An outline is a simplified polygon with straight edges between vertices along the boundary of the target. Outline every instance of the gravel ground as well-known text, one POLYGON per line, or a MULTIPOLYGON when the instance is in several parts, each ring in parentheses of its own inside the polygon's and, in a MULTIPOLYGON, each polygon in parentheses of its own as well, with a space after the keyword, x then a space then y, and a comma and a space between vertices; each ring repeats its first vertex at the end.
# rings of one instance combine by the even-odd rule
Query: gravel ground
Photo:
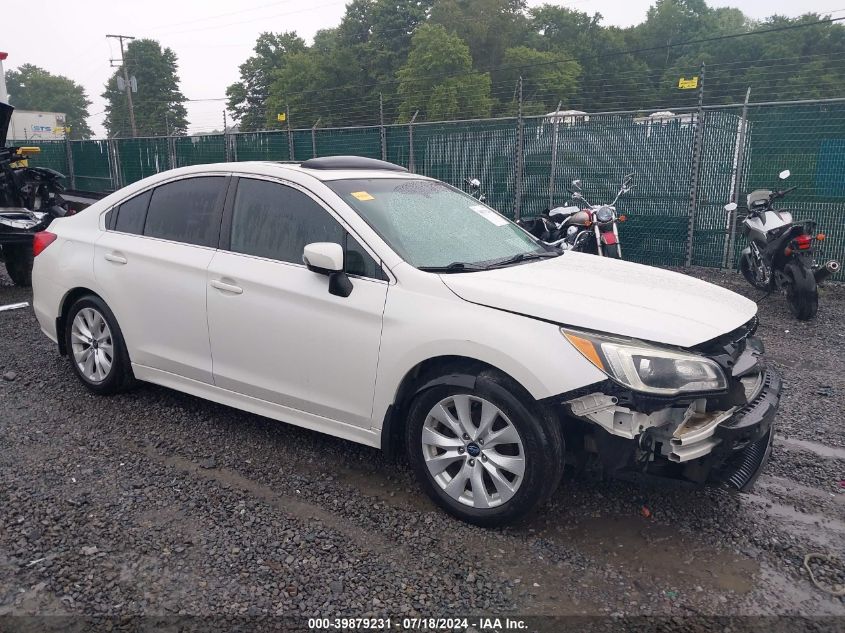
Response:
MULTIPOLYGON (((417 487, 404 461, 385 459, 378 451, 241 412, 149 384, 112 399, 89 395, 39 330, 30 309, 0 313, 0 615, 0 630, 24 629, 23 621, 8 615, 165 616, 211 614, 222 620, 246 616, 440 616, 456 614, 588 616, 830 615, 840 627, 845 623, 845 599, 817 590, 803 567, 804 555, 817 552, 834 558, 810 562, 818 581, 829 587, 845 582, 845 430, 840 413, 845 407, 845 379, 843 375, 845 286, 825 287, 817 320, 807 324, 792 319, 780 294, 760 301, 761 332, 770 362, 783 372, 785 385, 773 458, 752 494, 738 495, 712 490, 616 481, 565 481, 548 506, 518 526, 487 531, 457 522, 433 507, 417 487)), ((694 268, 688 272, 757 299, 761 296, 732 273, 694 268)), ((31 295, 0 275, 0 304, 29 300, 31 295)))

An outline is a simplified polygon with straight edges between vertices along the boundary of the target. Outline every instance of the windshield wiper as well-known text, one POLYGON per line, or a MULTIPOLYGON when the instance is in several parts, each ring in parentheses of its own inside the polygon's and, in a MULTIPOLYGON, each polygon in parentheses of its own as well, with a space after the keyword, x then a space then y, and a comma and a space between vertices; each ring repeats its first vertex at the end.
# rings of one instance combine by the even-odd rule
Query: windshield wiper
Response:
POLYGON ((557 257, 562 255, 563 251, 545 251, 541 252, 519 253, 511 257, 489 263, 483 268, 487 269, 510 265, 530 260, 557 257))
POLYGON ((486 270, 486 267, 476 265, 471 263, 461 262, 453 262, 445 266, 422 266, 418 267, 419 270, 427 272, 448 273, 472 272, 486 270))

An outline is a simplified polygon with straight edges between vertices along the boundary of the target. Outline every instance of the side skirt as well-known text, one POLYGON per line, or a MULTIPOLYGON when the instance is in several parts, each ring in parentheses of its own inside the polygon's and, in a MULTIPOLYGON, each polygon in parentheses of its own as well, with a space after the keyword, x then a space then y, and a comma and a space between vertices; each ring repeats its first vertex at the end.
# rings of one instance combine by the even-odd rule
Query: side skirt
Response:
POLYGON ((376 448, 381 448, 381 438, 380 433, 277 404, 255 398, 171 373, 133 363, 132 367, 135 377, 139 380, 156 384, 221 404, 269 418, 376 448))

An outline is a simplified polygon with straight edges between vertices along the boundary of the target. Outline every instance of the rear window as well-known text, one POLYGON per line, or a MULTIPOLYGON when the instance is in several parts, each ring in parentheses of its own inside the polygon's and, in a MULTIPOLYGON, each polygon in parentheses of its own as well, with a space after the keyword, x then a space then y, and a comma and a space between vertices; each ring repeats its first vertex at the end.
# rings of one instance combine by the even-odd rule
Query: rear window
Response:
POLYGON ((113 221, 113 226, 114 230, 127 233, 138 234, 143 234, 145 220, 152 191, 147 191, 128 200, 115 209, 111 213, 116 215, 113 221))
POLYGON ((222 200, 225 190, 226 178, 222 176, 209 176, 184 179, 162 185, 154 190, 147 214, 143 235, 202 246, 216 246, 219 234, 222 200))

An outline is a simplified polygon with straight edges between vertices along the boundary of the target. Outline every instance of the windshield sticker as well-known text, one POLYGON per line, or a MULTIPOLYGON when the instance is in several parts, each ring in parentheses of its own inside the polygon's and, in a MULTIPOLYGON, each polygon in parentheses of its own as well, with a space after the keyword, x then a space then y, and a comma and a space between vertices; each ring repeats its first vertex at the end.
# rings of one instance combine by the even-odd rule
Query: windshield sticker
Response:
POLYGON ((475 205, 470 207, 470 209, 496 226, 503 226, 508 224, 508 220, 486 207, 481 205, 475 205))
POLYGON ((360 191, 356 192, 351 192, 352 196, 361 201, 368 201, 376 199, 372 195, 365 191, 360 191))

